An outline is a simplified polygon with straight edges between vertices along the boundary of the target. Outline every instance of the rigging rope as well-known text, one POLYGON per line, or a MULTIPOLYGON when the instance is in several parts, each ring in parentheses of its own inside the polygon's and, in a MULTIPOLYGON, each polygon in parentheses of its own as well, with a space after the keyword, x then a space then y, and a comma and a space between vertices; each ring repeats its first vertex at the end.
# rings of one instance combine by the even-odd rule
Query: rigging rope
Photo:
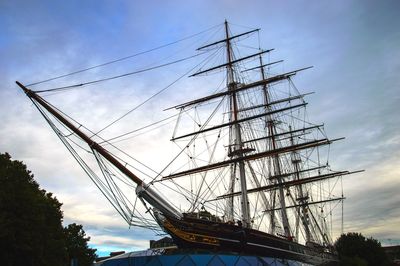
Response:
MULTIPOLYGON (((153 178, 149 184, 153 184, 158 177, 163 175, 161 174, 175 161, 185 150, 185 148, 191 145, 193 143, 200 133, 196 133, 185 146, 186 147, 182 149, 181 150, 166 166, 153 178)), ((225 97, 222 97, 221 101, 219 103, 213 111, 209 118, 207 119, 200 129, 201 130, 205 128, 208 124, 212 118, 216 113, 225 99, 225 97)), ((172 179, 167 179, 169 180, 173 182, 175 181, 172 179)))
MULTIPOLYGON (((146 168, 152 171, 157 174, 156 178, 153 178, 152 181, 153 181, 158 177, 160 176, 162 172, 160 173, 157 172, 152 169, 131 156, 114 145, 107 140, 104 139, 97 135, 99 134, 99 133, 109 127, 113 124, 117 122, 127 115, 141 106, 162 92, 167 89, 193 70, 205 61, 216 54, 219 50, 219 49, 213 53, 197 65, 184 74, 167 86, 159 91, 143 102, 134 108, 129 111, 119 118, 108 125, 107 126, 96 133, 91 131, 91 130, 83 126, 86 129, 93 134, 91 137, 98 136, 103 141, 100 143, 106 143, 110 145, 137 162, 142 165, 146 168)), ((66 116, 81 126, 77 121, 70 117, 54 106, 53 107, 54 109, 66 116)), ((138 171, 147 176, 150 177, 149 175, 138 169, 129 164, 131 166, 138 171)), ((47 103, 50 105, 52 104, 47 103)))
POLYGON ((218 50, 217 51, 213 53, 209 56, 207 57, 198 64, 180 76, 171 83, 154 94, 141 103, 136 106, 124 114, 120 117, 98 131, 93 135, 91 137, 98 135, 100 133, 125 117, 132 112, 139 108, 152 99, 166 90, 176 83, 188 74, 194 70, 194 69, 214 55, 218 50))
POLYGON ((179 113, 177 114, 175 114, 163 119, 147 125, 136 129, 125 133, 114 137, 107 140, 101 141, 103 142, 99 142, 100 145, 107 142, 110 142, 123 137, 137 132, 150 127, 168 120, 179 115, 179 113))
POLYGON ((177 60, 162 64, 147 68, 115 76, 90 81, 82 83, 65 86, 53 88, 51 89, 41 90, 37 90, 33 92, 37 93, 50 92, 57 91, 66 90, 84 86, 87 85, 93 84, 106 81, 120 78, 132 75, 141 73, 170 65, 184 61, 204 54, 206 52, 202 52, 204 53, 201 53, 183 58, 177 60))
MULTIPOLYGON (((118 121, 147 102, 151 99, 170 87, 171 86, 181 79, 186 75, 195 69, 200 64, 207 60, 211 57, 216 53, 219 51, 217 50, 212 54, 197 65, 181 76, 166 87, 156 93, 133 109, 128 112, 118 119, 111 123, 105 128, 96 133, 92 132, 92 131, 85 127, 87 130, 93 134, 91 137, 96 136, 96 134, 99 138, 98 134, 102 131, 118 121)), ((100 137, 100 138, 104 141, 100 143, 106 143, 110 145, 130 158, 134 160, 145 167, 146 168, 152 171, 157 174, 157 177, 161 175, 162 174, 155 171, 146 165, 142 163, 128 154, 117 147, 108 141, 100 137)), ((79 124, 78 122, 67 115, 57 108, 53 106, 53 108, 60 112, 68 117, 76 123, 79 124)), ((141 173, 149 177, 151 177, 149 175, 138 169, 129 164, 131 166, 141 173)), ((120 135, 116 138, 121 137, 120 135)))
MULTIPOLYGON (((79 125, 79 127, 82 127, 92 134, 96 134, 88 128, 81 124, 70 116, 69 116, 53 105, 46 101, 46 103, 58 112, 64 116, 71 120, 75 123, 79 125)), ((107 143, 117 150, 127 156, 133 160, 146 168, 151 171, 157 174, 157 172, 148 166, 133 157, 127 153, 111 143, 107 143)), ((135 167, 116 155, 110 152, 111 155, 122 161, 126 164, 148 177, 152 177, 139 169, 135 167)), ((102 141, 106 141, 106 140, 99 136, 98 136, 102 141)), ((66 126, 61 123, 63 127, 69 130, 66 126)))
POLYGON ((51 81, 65 77, 80 73, 97 68, 101 67, 118 62, 131 58, 144 54, 163 48, 167 47, 169 46, 186 40, 202 34, 215 28, 220 26, 222 24, 218 24, 207 29, 180 39, 166 44, 162 45, 134 54, 117 59, 111 61, 96 65, 83 69, 66 74, 47 79, 42 81, 36 82, 26 85, 27 87, 36 85, 51 81))
MULTIPOLYGON (((116 185, 111 176, 117 176, 111 172, 109 167, 107 167, 98 153, 92 150, 93 155, 94 155, 103 174, 104 182, 86 163, 68 141, 66 137, 45 112, 36 102, 31 99, 31 100, 36 107, 62 142, 89 177, 99 189, 113 207, 129 225, 133 225, 150 229, 154 232, 160 231, 156 224, 139 213, 139 216, 134 213, 134 209, 130 210, 132 204, 126 196, 116 185), (132 223, 132 217, 137 219, 142 224, 132 223), (109 185, 111 181, 113 184, 109 185)), ((124 181, 118 178, 118 179, 126 184, 124 181)))

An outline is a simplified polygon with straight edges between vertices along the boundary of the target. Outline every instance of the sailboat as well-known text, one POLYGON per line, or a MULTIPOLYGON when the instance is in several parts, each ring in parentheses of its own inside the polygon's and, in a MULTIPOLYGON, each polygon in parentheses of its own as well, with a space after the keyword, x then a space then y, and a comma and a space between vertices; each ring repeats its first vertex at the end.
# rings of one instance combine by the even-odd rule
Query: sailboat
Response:
POLYGON ((225 63, 197 70, 191 76, 206 76, 211 73, 224 71, 224 86, 214 93, 176 105, 171 108, 178 112, 178 117, 171 141, 181 144, 182 149, 175 158, 184 157, 188 160, 166 174, 165 169, 171 169, 172 163, 147 182, 136 169, 108 150, 106 143, 94 140, 99 134, 93 134, 44 99, 40 94, 17 81, 18 85, 33 102, 74 157, 124 219, 131 225, 160 229, 171 236, 175 244, 181 249, 200 250, 272 257, 319 265, 337 262, 337 255, 334 249, 328 220, 332 218, 332 209, 344 200, 343 193, 333 193, 335 187, 342 176, 357 172, 333 171, 328 163, 320 159, 320 150, 341 139, 328 139, 321 124, 314 124, 306 120, 305 110, 306 104, 305 97, 310 93, 300 94, 292 81, 294 76, 308 67, 274 75, 267 70, 283 61, 264 62, 264 56, 274 49, 260 50, 256 53, 237 58, 235 46, 239 40, 260 30, 256 29, 233 35, 225 20, 223 39, 201 46, 197 51, 211 51, 223 48, 225 63), (71 136, 86 144, 90 153, 96 158, 101 174, 97 175, 73 147, 76 142, 71 140, 71 136), (167 182, 176 185, 175 193, 179 194, 190 204, 187 208, 167 196, 156 186, 167 182), (190 117, 195 126, 193 131, 181 133, 180 126, 185 116, 190 117), (135 194, 126 194, 117 186, 121 178, 135 188, 135 194), (136 201, 129 205, 133 197, 142 202, 146 213, 150 215, 149 219, 137 213, 136 201), (258 62, 251 67, 247 67, 246 61, 258 62), (251 81, 249 73, 258 78, 251 81), (201 119, 197 113, 205 110, 201 119), (198 112, 191 116, 189 112, 198 112))

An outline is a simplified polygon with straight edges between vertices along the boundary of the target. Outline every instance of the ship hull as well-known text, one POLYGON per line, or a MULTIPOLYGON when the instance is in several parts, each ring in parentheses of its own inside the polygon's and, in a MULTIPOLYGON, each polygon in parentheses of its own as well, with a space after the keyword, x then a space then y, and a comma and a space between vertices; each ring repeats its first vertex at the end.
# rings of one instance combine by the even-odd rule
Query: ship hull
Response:
POLYGON ((176 244, 180 248, 201 249, 222 252, 233 252, 241 254, 272 257, 298 261, 316 265, 325 265, 334 263, 338 259, 334 254, 315 249, 290 241, 272 235, 267 233, 251 229, 241 227, 237 225, 186 217, 179 219, 164 216, 161 214, 156 214, 157 220, 167 233, 170 234, 176 244))

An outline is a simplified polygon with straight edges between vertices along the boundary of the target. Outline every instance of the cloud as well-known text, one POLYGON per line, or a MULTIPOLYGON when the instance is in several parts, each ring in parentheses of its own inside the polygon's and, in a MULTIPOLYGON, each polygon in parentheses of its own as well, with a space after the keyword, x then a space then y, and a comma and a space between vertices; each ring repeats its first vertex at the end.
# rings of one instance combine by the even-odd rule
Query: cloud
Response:
POLYGON ((396 225, 399 223, 400 211, 400 196, 397 189, 400 184, 400 168, 397 163, 399 154, 398 152, 392 157, 386 158, 368 169, 365 173, 359 174, 352 178, 347 179, 344 183, 347 191, 347 200, 345 204, 345 231, 361 232, 367 236, 371 236, 384 241, 388 239, 400 239, 400 233, 396 225))

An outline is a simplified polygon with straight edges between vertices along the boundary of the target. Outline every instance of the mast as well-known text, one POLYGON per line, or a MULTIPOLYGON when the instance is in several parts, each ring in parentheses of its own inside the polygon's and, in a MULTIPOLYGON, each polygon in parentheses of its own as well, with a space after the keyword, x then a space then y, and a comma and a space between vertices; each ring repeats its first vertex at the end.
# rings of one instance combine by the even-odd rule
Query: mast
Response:
MULTIPOLYGON (((281 217, 285 235, 288 239, 291 238, 289 223, 286 210, 285 195, 282 184, 282 178, 276 178, 279 185, 279 200, 281 208, 281 217)), ((266 115, 266 126, 268 130, 268 134, 267 135, 271 137, 270 142, 270 150, 274 150, 277 148, 276 141, 274 135, 276 133, 275 124, 273 119, 271 115, 266 115)), ((282 174, 279 157, 279 153, 273 156, 274 174, 275 176, 279 176, 282 174)), ((267 85, 265 84, 263 85, 264 99, 265 106, 267 112, 271 112, 270 99, 267 85)), ((274 234, 275 226, 275 214, 273 210, 271 213, 271 230, 274 234)), ((262 58, 260 55, 260 68, 263 81, 265 76, 262 58)))
MULTIPOLYGON (((311 234, 309 226, 308 203, 308 195, 304 195, 302 184, 300 184, 297 186, 299 194, 299 198, 297 200, 300 202, 301 206, 301 212, 300 216, 302 223, 304 227, 306 238, 306 242, 308 242, 312 241, 311 236, 311 234)), ((300 181, 301 180, 300 171, 300 167, 301 159, 299 155, 296 151, 293 151, 291 160, 294 166, 294 168, 296 180, 300 181)), ((291 132, 290 136, 290 141, 291 145, 295 145, 294 144, 293 134, 291 132)), ((291 127, 289 124, 289 130, 291 131, 291 127)))
POLYGON ((54 108, 35 92, 27 88, 22 84, 16 80, 17 85, 22 88, 25 93, 39 109, 38 104, 48 111, 51 114, 59 121, 83 140, 93 150, 97 152, 118 169, 122 173, 125 175, 137 185, 136 192, 139 198, 144 199, 151 205, 163 213, 163 214, 178 218, 182 217, 182 214, 171 205, 154 190, 142 180, 127 168, 110 153, 100 145, 89 137, 83 132, 69 121, 67 118, 54 108))
MULTIPOLYGON (((243 153, 243 145, 241 137, 240 125, 239 123, 234 123, 231 128, 232 132, 231 132, 234 137, 230 147, 233 147, 233 151, 230 152, 231 156, 238 159, 238 165, 239 175, 241 190, 241 197, 242 223, 244 227, 251 227, 250 221, 250 217, 249 204, 247 193, 247 186, 245 172, 245 167, 243 159, 242 161, 243 153)), ((238 119, 238 104, 235 89, 236 91, 236 84, 234 74, 232 59, 232 51, 230 41, 229 30, 227 21, 225 20, 226 47, 227 57, 227 83, 228 91, 232 92, 230 100, 231 121, 236 122, 238 119)))

